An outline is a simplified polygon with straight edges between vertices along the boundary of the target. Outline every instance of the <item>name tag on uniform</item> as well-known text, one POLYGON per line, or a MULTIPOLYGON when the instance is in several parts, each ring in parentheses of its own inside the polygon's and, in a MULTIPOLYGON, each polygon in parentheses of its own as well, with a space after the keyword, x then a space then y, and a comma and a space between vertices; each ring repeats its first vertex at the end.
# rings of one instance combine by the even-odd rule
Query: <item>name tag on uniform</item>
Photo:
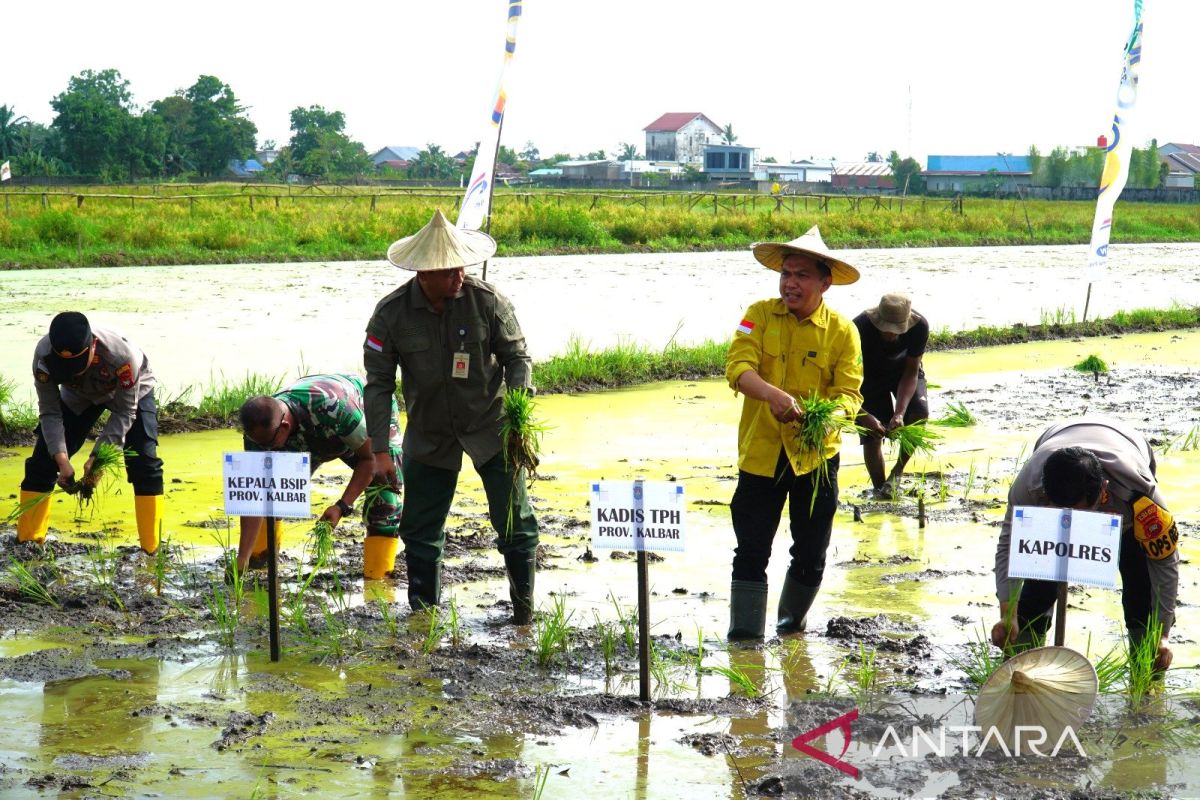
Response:
POLYGON ((452 362, 452 378, 464 379, 468 378, 469 368, 470 354, 465 352, 454 352, 452 362))

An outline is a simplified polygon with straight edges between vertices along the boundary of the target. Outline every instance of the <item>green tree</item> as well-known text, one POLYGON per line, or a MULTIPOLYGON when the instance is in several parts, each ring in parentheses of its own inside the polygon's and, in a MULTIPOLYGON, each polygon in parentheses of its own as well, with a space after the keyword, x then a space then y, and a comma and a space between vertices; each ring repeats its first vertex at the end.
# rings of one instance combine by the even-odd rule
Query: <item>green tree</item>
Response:
POLYGON ((882 155, 877 151, 870 151, 867 155, 865 160, 869 163, 879 163, 884 161, 882 155))
POLYGON ((52 100, 51 105, 57 115, 51 124, 61 132, 65 156, 77 173, 107 175, 125 166, 135 132, 131 97, 127 82, 115 68, 97 72, 86 70, 70 79, 67 89, 52 100))
POLYGON ((604 150, 598 150, 576 156, 574 160, 594 161, 603 160, 607 158, 606 154, 604 150))
POLYGON ((297 164, 302 162, 310 151, 320 147, 320 134, 325 131, 331 131, 340 134, 344 132, 345 118, 341 111, 327 111, 321 106, 316 105, 306 108, 298 107, 290 113, 290 127, 293 133, 288 146, 291 151, 291 156, 297 164))
POLYGON ((370 172, 373 166, 369 156, 361 143, 351 140, 343 134, 329 130, 318 133, 317 146, 309 151, 302 160, 292 166, 300 174, 318 177, 353 176, 370 172))
POLYGON ((1030 167, 1031 176, 1030 180, 1032 185, 1037 185, 1039 174, 1041 168, 1042 158, 1039 150, 1036 145, 1030 145, 1028 152, 1028 159, 1030 167))
POLYGON ((527 162, 538 162, 540 154, 539 150, 532 141, 527 141, 523 149, 519 154, 520 158, 527 162))
POLYGON ((618 145, 617 152, 617 160, 626 161, 638 160, 642 157, 638 152, 636 145, 623 142, 618 145))
POLYGON ((455 162, 453 158, 446 154, 439 145, 428 143, 426 149, 419 152, 415 158, 411 161, 408 169, 410 177, 432 179, 442 179, 451 178, 460 173, 459 167, 455 162))
POLYGON ((238 104, 235 94, 229 86, 213 76, 202 75, 182 96, 190 105, 190 117, 186 133, 187 152, 196 169, 203 175, 209 176, 223 173, 232 159, 244 159, 253 154, 258 128, 243 114, 246 109, 238 104))
POLYGON ((762 163, 774 164, 778 163, 775 157, 771 156, 762 159, 762 163))
POLYGON ((922 194, 925 190, 925 183, 921 174, 922 170, 920 164, 913 157, 901 158, 895 149, 889 153, 887 161, 891 168, 897 192, 904 194, 922 194))
POLYGON ((178 173, 186 171, 195 171, 196 167, 192 162, 189 146, 189 142, 191 138, 192 102, 179 93, 156 101, 151 104, 151 112, 162 121, 166 135, 164 146, 166 170, 171 173, 178 173))
POLYGON ((0 105, 0 160, 6 160, 18 153, 20 126, 30 121, 24 116, 16 116, 15 109, 6 105, 0 105))
POLYGON ((738 137, 733 132, 732 124, 730 123, 725 126, 722 132, 722 139, 725 144, 730 145, 734 144, 737 140, 738 137))
POLYGON ((1056 146, 1044 160, 1044 172, 1043 177, 1044 185, 1053 188, 1064 186, 1064 181, 1067 176, 1068 154, 1065 148, 1056 146))
POLYGON ((570 153, 559 152, 554 154, 543 161, 543 166, 551 166, 560 162, 573 160, 570 153))

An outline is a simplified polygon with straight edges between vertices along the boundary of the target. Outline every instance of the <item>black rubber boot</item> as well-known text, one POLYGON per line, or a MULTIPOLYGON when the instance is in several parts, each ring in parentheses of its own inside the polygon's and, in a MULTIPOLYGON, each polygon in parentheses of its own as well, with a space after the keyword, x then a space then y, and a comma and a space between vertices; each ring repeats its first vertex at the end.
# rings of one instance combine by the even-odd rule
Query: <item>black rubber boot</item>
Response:
POLYGON ((760 639, 764 638, 767 595, 768 588, 766 583, 738 580, 733 580, 731 586, 730 609, 730 624, 727 636, 729 640, 746 639, 760 639))
POLYGON ((415 611, 438 605, 440 596, 441 563, 428 561, 416 558, 406 554, 406 559, 408 582, 408 597, 411 608, 415 611))
POLYGON ((532 620, 534 602, 533 598, 536 569, 536 550, 523 552, 511 552, 504 556, 509 585, 509 591, 513 609, 513 625, 528 625, 532 620))
POLYGON ((779 601, 776 631, 780 634, 800 633, 806 630, 807 622, 806 616, 819 591, 819 586, 810 586, 799 583, 790 574, 786 574, 779 601))

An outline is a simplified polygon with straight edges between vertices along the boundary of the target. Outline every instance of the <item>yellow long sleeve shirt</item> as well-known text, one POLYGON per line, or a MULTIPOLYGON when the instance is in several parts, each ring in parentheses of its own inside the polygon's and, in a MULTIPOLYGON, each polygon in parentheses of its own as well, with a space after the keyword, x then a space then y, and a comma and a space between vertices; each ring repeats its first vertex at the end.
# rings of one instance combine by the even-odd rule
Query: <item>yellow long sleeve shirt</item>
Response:
MULTIPOLYGON (((736 393, 740 376, 752 369, 764 380, 799 399, 813 394, 838 401, 850 417, 855 416, 861 405, 862 361, 859 334, 853 322, 829 308, 824 302, 806 319, 799 321, 779 298, 757 302, 750 306, 734 337, 727 355, 726 378, 736 393)), ((802 453, 798 445, 798 423, 780 423, 772 416, 768 403, 745 396, 739 426, 739 469, 759 476, 774 476, 780 447, 784 449, 796 474, 803 475, 815 468, 819 459, 815 453, 802 453)), ((825 459, 837 454, 840 448, 840 435, 832 435, 825 445, 825 459)))

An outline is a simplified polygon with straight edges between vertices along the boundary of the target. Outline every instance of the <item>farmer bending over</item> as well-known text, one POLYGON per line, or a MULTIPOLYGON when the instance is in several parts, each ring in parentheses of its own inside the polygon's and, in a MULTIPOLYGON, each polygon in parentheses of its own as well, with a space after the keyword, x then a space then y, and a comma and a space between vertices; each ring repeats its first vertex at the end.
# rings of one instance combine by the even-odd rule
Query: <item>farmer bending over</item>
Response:
MULTIPOLYGON (((368 437, 364 405, 364 381, 360 376, 334 374, 306 376, 272 396, 254 396, 242 405, 239 415, 247 451, 309 452, 311 473, 325 463, 338 458, 353 471, 339 499, 323 511, 321 518, 336 527, 343 518, 352 514, 354 503, 374 481, 375 463, 372 438, 368 437)), ((379 492, 371 492, 363 507, 367 533, 363 548, 363 569, 366 579, 384 578, 394 567, 401 505, 399 486, 376 481, 379 492)), ((264 566, 267 548, 266 525, 262 517, 241 517, 238 562, 239 569, 264 566)), ((398 468, 402 459, 397 407, 394 399, 385 417, 381 437, 384 455, 398 468)), ((281 530, 276 521, 277 546, 281 530)))
POLYGON ((866 468, 877 497, 890 500, 897 492, 900 477, 911 455, 901 449, 894 466, 885 481, 882 441, 893 430, 928 418, 927 390, 922 361, 929 335, 928 320, 911 309, 911 301, 905 294, 885 294, 878 305, 859 314, 853 321, 859 332, 863 359, 862 408, 857 423, 868 431, 860 437, 866 468))
POLYGON ((505 388, 531 388, 531 361, 512 304, 489 284, 465 274, 465 267, 479 264, 494 255, 496 243, 483 232, 457 229, 438 210, 431 221, 417 233, 394 243, 387 252, 389 262, 417 274, 379 302, 367 326, 364 350, 368 427, 376 444, 377 474, 395 481, 395 467, 376 439, 386 427, 398 369, 408 418, 404 435, 403 477, 409 495, 400 523, 400 538, 405 542, 409 602, 415 610, 439 603, 446 519, 453 500, 464 453, 469 455, 482 481, 499 552, 503 555, 510 587, 514 624, 529 624, 532 612, 538 526, 528 499, 523 471, 509 468, 502 453, 501 416, 505 388))
MULTIPOLYGON (((105 443, 134 452, 124 458, 128 480, 133 485, 136 524, 142 549, 151 554, 158 550, 163 495, 163 461, 157 457, 157 407, 154 396, 155 379, 145 353, 114 330, 91 326, 84 313, 63 311, 52 319, 48 333, 35 346, 33 368, 40 417, 33 454, 26 460, 20 498, 23 505, 52 490, 56 484, 72 492, 93 487, 99 476, 94 474, 95 448, 85 463, 83 479, 77 483, 70 461, 106 408, 111 414, 96 440, 96 448, 105 443)), ((17 522, 18 540, 43 542, 49 526, 49 497, 25 509, 17 522)))
POLYGON ((836 505, 840 434, 830 434, 820 454, 800 448, 798 422, 804 416, 797 399, 814 395, 837 401, 840 412, 853 419, 861 403, 862 366, 858 333, 850 321, 824 304, 823 293, 833 284, 852 284, 860 273, 828 251, 816 226, 803 236, 788 243, 759 243, 752 247, 757 261, 780 273, 779 298, 753 303, 738 327, 727 356, 726 376, 731 387, 745 395, 739 427, 739 477, 730 508, 737 543, 732 568, 729 638, 763 638, 767 597, 767 567, 785 499, 788 503, 792 538, 791 559, 780 594, 776 629, 780 634, 804 631, 807 613, 820 588, 836 505), (827 480, 816 477, 822 460, 827 464, 827 480))
POLYGON ((1179 556, 1177 527, 1158 489, 1154 454, 1145 437, 1126 423, 1104 417, 1082 417, 1055 424, 1042 433, 1010 489, 1007 509, 996 550, 995 573, 1001 620, 994 625, 991 635, 993 643, 1001 647, 1015 643, 1028 644, 1035 637, 1045 637, 1057 596, 1056 583, 1008 578, 1008 558, 1014 507, 1019 505, 1070 508, 1120 515, 1122 523, 1119 563, 1125 624, 1134 647, 1147 634, 1147 623, 1155 608, 1162 627, 1155 670, 1166 670, 1173 657, 1165 642, 1173 623, 1178 589, 1179 556), (1015 616, 1009 602, 1019 590, 1015 616))

